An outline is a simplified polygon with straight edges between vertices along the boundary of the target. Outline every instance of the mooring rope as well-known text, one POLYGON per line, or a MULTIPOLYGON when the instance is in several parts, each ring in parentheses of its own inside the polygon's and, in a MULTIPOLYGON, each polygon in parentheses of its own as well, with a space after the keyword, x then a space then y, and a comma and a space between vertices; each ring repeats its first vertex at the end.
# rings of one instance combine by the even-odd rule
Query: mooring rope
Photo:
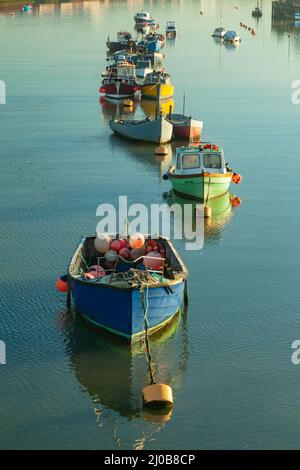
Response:
POLYGON ((148 368, 150 380, 151 385, 155 384, 153 369, 152 361, 152 357, 150 348, 148 332, 149 326, 149 324, 147 316, 149 304, 148 294, 149 292, 149 287, 147 284, 146 289, 146 300, 145 297, 145 286, 141 285, 140 288, 141 297, 144 313, 145 336, 146 354, 146 355, 148 363, 148 368))

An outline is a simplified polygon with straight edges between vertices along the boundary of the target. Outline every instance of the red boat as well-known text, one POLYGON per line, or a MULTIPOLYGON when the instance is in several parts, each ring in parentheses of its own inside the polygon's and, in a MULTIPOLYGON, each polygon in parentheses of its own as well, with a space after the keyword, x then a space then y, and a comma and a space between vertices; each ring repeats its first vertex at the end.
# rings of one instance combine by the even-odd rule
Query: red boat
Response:
POLYGON ((139 87, 136 81, 135 69, 134 65, 125 61, 121 61, 116 64, 108 69, 107 76, 103 79, 102 84, 99 90, 100 93, 104 93, 108 98, 115 98, 120 99, 127 98, 135 94, 139 89, 139 87))
POLYGON ((99 91, 109 98, 119 98, 117 99, 127 98, 133 95, 139 88, 135 81, 130 81, 126 82, 121 79, 117 78, 108 78, 104 79, 101 87, 99 91))
POLYGON ((200 141, 203 127, 203 122, 184 115, 185 114, 173 114, 165 116, 169 122, 173 124, 173 132, 175 136, 183 140, 194 141, 200 141))

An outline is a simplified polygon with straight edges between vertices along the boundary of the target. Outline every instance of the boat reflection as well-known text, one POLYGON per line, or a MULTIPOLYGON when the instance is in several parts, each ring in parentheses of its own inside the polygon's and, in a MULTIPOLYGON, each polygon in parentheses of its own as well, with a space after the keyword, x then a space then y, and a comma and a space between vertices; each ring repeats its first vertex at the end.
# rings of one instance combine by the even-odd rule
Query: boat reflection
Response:
MULTIPOLYGON (((211 218, 204 218, 204 232, 205 240, 217 240, 221 238, 223 229, 231 222, 233 215, 233 209, 239 206, 242 200, 229 191, 221 196, 207 201, 206 205, 211 208, 211 218)), ((193 214, 191 215, 190 225, 193 231, 196 231, 197 216, 196 204, 201 204, 201 201, 194 201, 177 194, 173 191, 169 192, 168 199, 169 206, 176 203, 183 207, 186 203, 192 205, 193 210, 189 213, 193 214)), ((182 209, 182 217, 184 213, 182 209)), ((181 223, 183 223, 182 219, 181 223)))
POLYGON ((117 119, 121 119, 125 118, 129 115, 134 116, 138 107, 138 99, 132 100, 124 100, 110 99, 106 97, 102 96, 99 99, 99 103, 102 109, 102 115, 105 122, 109 122, 110 120, 115 118, 117 119), (130 106, 126 105, 126 101, 131 101, 132 105, 130 106))
POLYGON ((161 112, 164 116, 171 112, 174 112, 175 105, 174 100, 173 98, 165 100, 157 101, 144 98, 142 98, 140 102, 141 109, 142 109, 145 115, 150 117, 151 118, 155 119, 161 112))
MULTIPOLYGON (((172 410, 166 409, 159 412, 148 409, 142 409, 142 389, 149 384, 148 368, 145 353, 145 345, 143 341, 130 346, 115 336, 103 331, 95 331, 87 323, 74 313, 63 311, 59 316, 59 326, 63 335, 69 360, 69 365, 83 390, 89 394, 92 400, 97 423, 107 417, 107 411, 111 410, 130 420, 143 418, 152 423, 163 424, 171 418, 172 410)), ((181 385, 184 373, 187 366, 187 336, 185 314, 178 313, 166 328, 151 336, 149 340, 154 368, 154 376, 157 383, 167 383, 172 387, 174 395, 181 385)))

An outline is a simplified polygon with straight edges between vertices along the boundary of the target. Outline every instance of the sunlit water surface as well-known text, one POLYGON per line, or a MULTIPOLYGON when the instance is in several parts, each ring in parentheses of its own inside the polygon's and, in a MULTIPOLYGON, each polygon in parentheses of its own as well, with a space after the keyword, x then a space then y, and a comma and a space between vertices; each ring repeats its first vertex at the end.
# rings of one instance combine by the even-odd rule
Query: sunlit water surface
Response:
MULTIPOLYGON (((98 102, 99 73, 105 68, 106 38, 120 29, 133 29, 133 15, 144 3, 106 0, 38 6, 32 14, 10 14, 11 6, 0 4, 0 77, 7 85, 7 105, 0 105, 0 218, 1 224, 0 337, 7 345, 7 364, 0 367, 0 448, 168 449, 300 448, 300 368, 291 363, 291 341, 300 339, 299 302, 299 262, 300 144, 299 137, 300 107, 291 103, 291 82, 300 78, 300 28, 271 25, 271 1, 263 0, 263 17, 258 22, 251 17, 253 0, 229 0, 223 3, 223 23, 229 28, 241 30, 242 42, 238 48, 227 48, 215 42, 210 35, 220 21, 222 2, 211 0, 145 1, 144 5, 163 27, 167 20, 175 19, 179 30, 178 39, 164 48, 167 70, 171 73, 176 89, 176 109, 181 112, 183 92, 187 94, 186 112, 204 120, 204 137, 223 145, 228 163, 244 176, 243 184, 232 189, 242 200, 241 206, 233 211, 225 203, 205 228, 205 246, 201 252, 185 251, 184 240, 176 243, 189 269, 189 309, 186 317, 152 345, 158 376, 173 386, 174 410, 165 420, 141 412, 141 390, 146 380, 146 364, 143 352, 130 353, 127 348, 90 328, 74 314, 66 314, 64 297, 55 290, 55 278, 64 271, 80 236, 94 232, 97 221, 95 208, 102 202, 117 203, 118 195, 128 195, 129 202, 161 203, 170 187, 161 177, 171 160, 153 156, 154 146, 125 142, 111 134, 106 121, 119 110, 113 105, 98 102), (241 21, 257 29, 256 37, 238 26, 241 21)), ((144 113, 137 103, 136 117, 144 113)))

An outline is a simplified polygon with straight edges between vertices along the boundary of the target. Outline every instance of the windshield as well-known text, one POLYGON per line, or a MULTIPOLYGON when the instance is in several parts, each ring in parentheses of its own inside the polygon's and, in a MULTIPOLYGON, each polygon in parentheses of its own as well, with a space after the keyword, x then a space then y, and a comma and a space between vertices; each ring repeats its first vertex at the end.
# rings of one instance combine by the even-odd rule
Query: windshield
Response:
POLYGON ((182 156, 182 165, 183 169, 195 169, 200 167, 200 155, 198 154, 187 154, 182 156))
POLYGON ((221 169, 222 167, 222 162, 221 155, 219 154, 204 154, 204 164, 205 168, 216 169, 221 169))

